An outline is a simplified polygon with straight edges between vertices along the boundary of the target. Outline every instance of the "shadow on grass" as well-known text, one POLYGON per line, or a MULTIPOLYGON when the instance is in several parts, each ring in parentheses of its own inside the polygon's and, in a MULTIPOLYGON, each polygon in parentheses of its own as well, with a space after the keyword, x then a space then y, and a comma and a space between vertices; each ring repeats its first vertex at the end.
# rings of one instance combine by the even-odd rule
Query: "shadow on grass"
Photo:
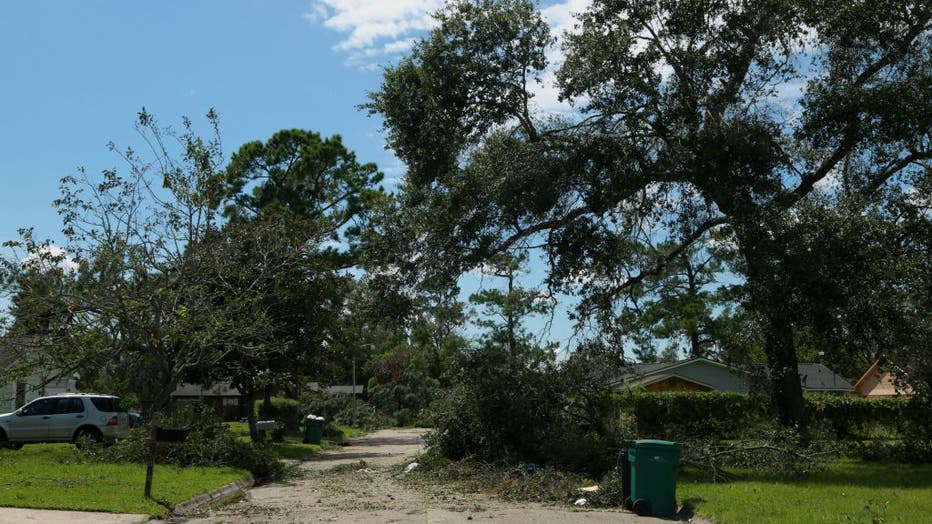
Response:
POLYGON ((691 521, 695 515, 695 511, 701 503, 708 502, 703 497, 691 497, 683 500, 679 510, 676 515, 679 520, 684 521, 691 521))

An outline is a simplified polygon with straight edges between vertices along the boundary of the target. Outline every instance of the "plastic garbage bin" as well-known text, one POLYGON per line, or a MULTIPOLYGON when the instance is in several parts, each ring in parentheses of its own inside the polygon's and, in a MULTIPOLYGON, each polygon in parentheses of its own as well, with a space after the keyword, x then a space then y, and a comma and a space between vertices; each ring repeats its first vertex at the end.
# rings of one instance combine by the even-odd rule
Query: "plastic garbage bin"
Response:
POLYGON ((676 485, 681 453, 681 444, 660 440, 638 440, 636 441, 625 441, 627 452, 623 467, 628 471, 623 471, 623 492, 627 495, 624 506, 642 516, 668 517, 676 514, 676 485))
POLYGON ((320 444, 322 439, 324 426, 325 426, 325 418, 313 415, 308 415, 305 419, 304 443, 316 444, 320 444))

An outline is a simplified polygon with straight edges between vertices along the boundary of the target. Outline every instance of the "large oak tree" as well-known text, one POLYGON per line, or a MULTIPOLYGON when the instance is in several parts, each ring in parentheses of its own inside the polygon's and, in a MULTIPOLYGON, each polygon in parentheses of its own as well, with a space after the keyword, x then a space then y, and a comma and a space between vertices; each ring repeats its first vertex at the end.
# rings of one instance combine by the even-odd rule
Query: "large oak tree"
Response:
POLYGON ((796 208, 829 182, 844 180, 846 205, 859 209, 881 208, 891 190, 918 186, 928 174, 932 125, 932 8, 926 2, 825 0, 806 2, 775 0, 594 0, 564 44, 565 59, 556 71, 557 86, 570 111, 548 114, 533 105, 534 84, 547 78, 547 59, 554 39, 530 2, 521 0, 452 1, 437 17, 438 24, 402 61, 386 70, 380 90, 372 94, 368 109, 383 116, 390 146, 408 167, 400 218, 409 253, 398 260, 419 278, 451 278, 497 252, 539 246, 547 255, 550 285, 590 298, 621 293, 664 268, 718 227, 738 245, 751 310, 762 330, 775 403, 784 424, 805 426, 806 418, 798 374, 792 307, 798 300, 794 251, 796 208), (634 256, 659 239, 670 247, 650 257, 634 256))

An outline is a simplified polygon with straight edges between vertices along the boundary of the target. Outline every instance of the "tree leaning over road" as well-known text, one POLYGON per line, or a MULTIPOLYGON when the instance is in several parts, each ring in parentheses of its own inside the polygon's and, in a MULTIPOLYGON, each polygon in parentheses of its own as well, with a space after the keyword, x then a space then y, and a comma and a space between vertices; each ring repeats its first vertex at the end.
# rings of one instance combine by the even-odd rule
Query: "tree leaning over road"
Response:
POLYGON ((790 268, 796 206, 839 179, 849 188, 845 205, 882 211, 890 191, 917 186, 928 176, 932 127, 932 8, 928 3, 894 0, 878 2, 694 1, 594 1, 564 43, 565 60, 556 71, 558 91, 573 110, 548 115, 533 106, 533 85, 545 79, 552 37, 530 2, 519 0, 452 1, 438 17, 438 26, 398 64, 386 70, 380 90, 372 94, 367 109, 384 117, 389 143, 408 168, 402 208, 409 256, 398 258, 416 277, 456 276, 495 253, 538 246, 546 252, 551 286, 591 299, 616 295, 656 274, 718 227, 738 245, 751 310, 762 330, 775 405, 784 424, 806 426, 790 308, 797 292, 790 268), (631 256, 660 237, 669 249, 648 258, 631 256))

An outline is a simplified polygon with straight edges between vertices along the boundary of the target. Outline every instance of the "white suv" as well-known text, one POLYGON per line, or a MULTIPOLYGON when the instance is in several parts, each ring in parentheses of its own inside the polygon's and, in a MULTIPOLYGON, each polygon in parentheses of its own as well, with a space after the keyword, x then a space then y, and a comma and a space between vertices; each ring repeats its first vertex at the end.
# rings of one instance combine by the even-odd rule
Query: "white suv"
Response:
POLYGON ((126 436, 129 432, 128 415, 120 405, 120 399, 116 396, 93 394, 63 394, 38 398, 14 412, 0 415, 0 444, 18 449, 25 443, 56 442, 76 442, 85 437, 98 442, 109 441, 126 436))

